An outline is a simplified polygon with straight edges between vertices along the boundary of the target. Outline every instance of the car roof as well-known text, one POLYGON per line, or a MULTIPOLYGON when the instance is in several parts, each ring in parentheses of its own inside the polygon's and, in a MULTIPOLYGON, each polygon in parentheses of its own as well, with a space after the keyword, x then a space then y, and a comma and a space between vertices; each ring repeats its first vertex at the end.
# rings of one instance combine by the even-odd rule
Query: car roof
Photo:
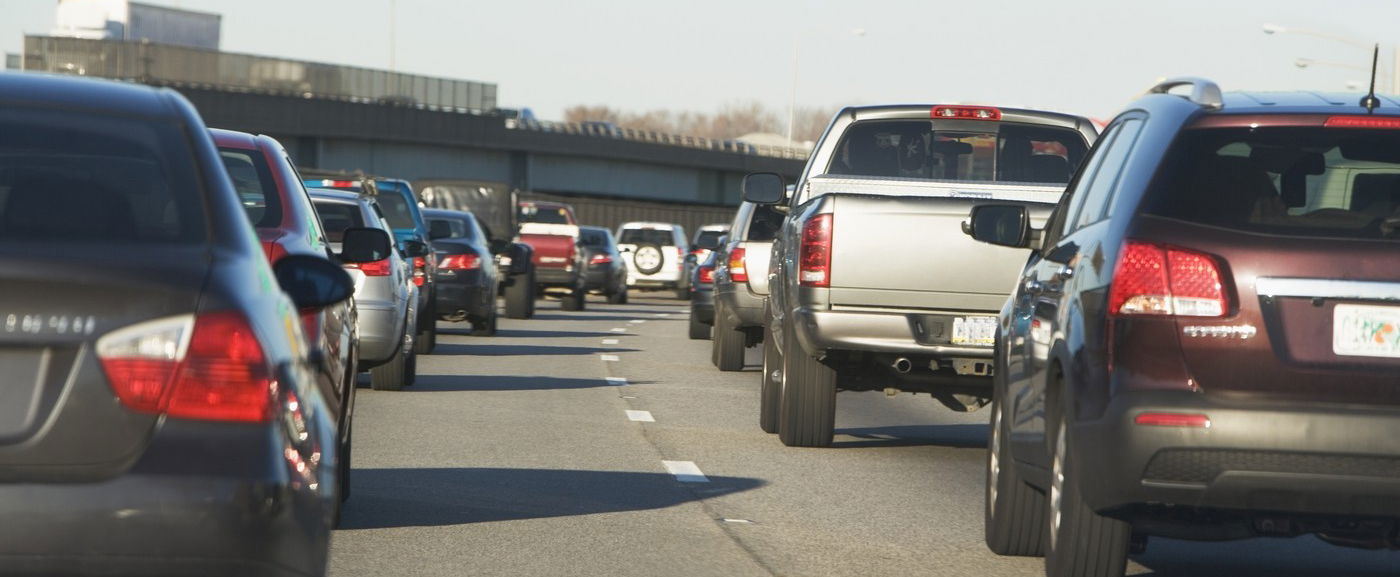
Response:
POLYGON ((258 150, 257 137, 249 133, 224 129, 214 128, 209 128, 210 133, 218 147, 234 148, 246 150, 258 150))
POLYGON ((604 227, 583 225, 578 227, 582 231, 589 231, 607 233, 611 233, 610 229, 604 227))
POLYGON ((114 112, 126 115, 150 118, 179 119, 175 109, 168 101, 170 89, 156 88, 135 84, 64 75, 9 71, 0 71, 0 107, 25 104, 42 103, 46 108, 86 109, 96 112, 114 112))
POLYGON ((352 203, 357 203, 367 198, 357 193, 338 190, 312 187, 307 187, 308 192, 313 199, 331 200, 352 203))
POLYGON ((474 218, 474 214, 469 211, 442 209, 432 209, 426 208, 421 210, 422 214, 425 218, 438 217, 438 218, 451 217, 461 218, 465 216, 474 218))
MULTIPOLYGON (((1366 94, 1358 92, 1324 92, 1314 91, 1258 92, 1239 91, 1223 93, 1223 105, 1215 114, 1307 114, 1311 113, 1332 114, 1367 114, 1367 110, 1359 104, 1366 94)), ((1375 109, 1375 113, 1390 115, 1400 115, 1400 100, 1393 95, 1376 94, 1380 106, 1375 109)))
POLYGON ((679 229, 684 227, 676 223, 652 222, 639 221, 635 222, 631 222, 623 223, 620 228, 666 228, 679 229))
POLYGON ((936 106, 944 106, 991 107, 1002 112, 1002 122, 1048 122, 1070 126, 1090 122, 1089 118, 1070 114, 1040 110, 1006 107, 989 104, 951 103, 928 104, 896 104, 853 106, 844 107, 837 116, 851 115, 859 119, 886 119, 914 118, 931 119, 931 110, 936 106))
POLYGON ((704 225, 697 230, 703 232, 706 231, 726 231, 730 228, 730 224, 711 224, 709 225, 704 225))

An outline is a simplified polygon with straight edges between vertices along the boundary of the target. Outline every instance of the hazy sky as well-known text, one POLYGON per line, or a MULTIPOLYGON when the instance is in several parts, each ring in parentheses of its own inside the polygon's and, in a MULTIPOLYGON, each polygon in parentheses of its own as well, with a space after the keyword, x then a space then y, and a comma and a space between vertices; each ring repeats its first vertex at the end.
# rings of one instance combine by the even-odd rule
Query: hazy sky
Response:
MULTIPOLYGON (((1162 75, 1196 75, 1214 78, 1225 89, 1296 89, 1343 90, 1347 82, 1364 80, 1364 72, 1331 66, 1294 67, 1297 57, 1369 66, 1369 53, 1349 44, 1298 34, 1264 35, 1260 24, 1269 23, 1382 43, 1382 85, 1388 85, 1389 60, 1400 35, 1400 0, 1095 0, 1019 1, 865 0, 861 1, 715 0, 703 3, 662 0, 569 1, 565 0, 446 1, 434 0, 146 0, 155 3, 223 14, 223 50, 380 68, 390 66, 390 5, 397 5, 397 63, 400 71, 497 83, 501 107, 532 107, 541 118, 558 118, 570 104, 604 104, 627 110, 662 108, 711 112, 728 102, 755 100, 785 111, 792 91, 794 42, 799 46, 798 105, 829 105, 886 102, 969 102, 1036 107, 1107 117, 1162 75)), ((56 0, 0 0, 0 51, 19 52, 23 33, 48 33, 54 22, 56 0)))

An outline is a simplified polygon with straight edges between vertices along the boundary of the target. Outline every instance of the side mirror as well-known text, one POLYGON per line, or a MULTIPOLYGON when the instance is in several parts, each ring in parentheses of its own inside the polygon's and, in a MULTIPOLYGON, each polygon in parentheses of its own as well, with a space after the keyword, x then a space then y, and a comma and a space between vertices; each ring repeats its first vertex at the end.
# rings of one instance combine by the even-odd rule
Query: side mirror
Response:
POLYGON ((493 239, 489 241, 489 250, 494 254, 500 254, 508 252, 511 245, 510 241, 503 239, 493 239))
POLYGON ((409 240, 404 242, 404 252, 407 257, 426 257, 431 253, 430 248, 423 242, 415 240, 409 240))
POLYGON ((391 240, 385 231, 375 228, 348 228, 343 233, 340 257, 341 262, 356 264, 379 261, 390 257, 393 249, 391 240))
POLYGON ((776 173, 765 172, 761 173, 752 173, 745 176, 742 183, 743 200, 762 205, 775 204, 781 202, 785 198, 786 187, 782 176, 776 173))
POLYGON ((429 240, 436 240, 446 238, 452 237, 452 230, 449 222, 442 220, 431 220, 429 223, 429 240))
POLYGON ((354 282, 342 267, 322 257, 307 255, 290 255, 282 258, 273 266, 274 274, 281 288, 291 299, 296 307, 300 309, 325 307, 345 300, 351 297, 354 291, 354 282))
POLYGON ((1024 206, 1016 205, 979 205, 972 208, 970 223, 963 223, 963 231, 976 240, 992 244, 1016 248, 1028 248, 1031 234, 1028 215, 1024 206))

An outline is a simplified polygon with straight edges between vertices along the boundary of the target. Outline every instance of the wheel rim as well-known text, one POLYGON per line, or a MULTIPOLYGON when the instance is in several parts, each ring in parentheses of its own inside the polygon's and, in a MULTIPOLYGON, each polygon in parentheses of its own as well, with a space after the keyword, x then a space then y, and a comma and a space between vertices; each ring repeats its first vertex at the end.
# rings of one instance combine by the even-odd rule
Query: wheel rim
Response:
POLYGON ((1064 455, 1066 447, 1066 425, 1062 422, 1058 427, 1052 465, 1052 474, 1050 492, 1050 526, 1049 544, 1052 551, 1056 549, 1058 536, 1062 523, 1062 506, 1063 502, 1065 473, 1064 466, 1064 455))
POLYGON ((988 464, 987 499, 988 515, 994 518, 996 509, 995 505, 998 494, 998 488, 1000 468, 999 457, 1001 440, 1000 435, 1000 424, 1002 417, 1000 402, 994 402, 990 448, 988 464))

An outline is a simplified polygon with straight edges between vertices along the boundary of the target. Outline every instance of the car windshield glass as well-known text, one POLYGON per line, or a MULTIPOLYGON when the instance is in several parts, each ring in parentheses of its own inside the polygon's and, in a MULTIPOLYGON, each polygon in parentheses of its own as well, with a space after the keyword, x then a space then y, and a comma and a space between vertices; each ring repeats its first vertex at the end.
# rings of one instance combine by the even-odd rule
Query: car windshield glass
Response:
POLYGON ((375 198, 389 224, 396 229, 415 229, 416 225, 410 208, 407 199, 394 191, 381 191, 375 198))
POLYGON ((839 175, 969 181, 997 181, 1066 184, 1088 149, 1083 137, 1073 129, 1008 123, 994 123, 985 131, 960 131, 934 130, 932 121, 911 119, 858 122, 847 129, 828 169, 828 174, 839 175))
POLYGON ((520 205, 519 214, 519 222, 524 223, 563 224, 570 224, 567 210, 562 207, 555 207, 541 206, 530 204, 520 205))
POLYGON ((1244 232, 1330 238, 1400 239, 1400 145, 1400 132, 1311 127, 1303 128, 1211 128, 1186 131, 1174 146, 1148 194, 1146 209, 1150 214, 1244 232))
POLYGON ((335 202, 316 202, 315 207, 330 242, 337 243, 342 242, 345 229, 364 226, 363 216, 359 207, 355 205, 335 202))
POLYGON ((478 239, 480 236, 479 230, 476 228, 474 220, 457 218, 428 218, 430 230, 436 227, 441 227, 445 226, 450 229, 451 234, 448 238, 474 240, 478 239))
POLYGON ((257 151, 221 148, 220 154, 241 203, 254 227, 278 227, 281 223, 281 201, 274 179, 263 154, 257 151))
POLYGON ((161 243, 194 243, 205 237, 202 192, 186 137, 176 124, 104 116, 78 112, 9 107, 0 109, 0 243, 31 241, 66 243, 142 242, 161 243))
POLYGON ((727 231, 719 230, 703 230, 698 233, 696 241, 696 245, 703 247, 717 245, 719 238, 727 234, 727 231))
POLYGON ((647 229, 624 229, 621 233, 619 240, 619 244, 653 244, 663 246, 669 246, 674 245, 672 233, 671 229, 658 229, 651 228, 647 229))

